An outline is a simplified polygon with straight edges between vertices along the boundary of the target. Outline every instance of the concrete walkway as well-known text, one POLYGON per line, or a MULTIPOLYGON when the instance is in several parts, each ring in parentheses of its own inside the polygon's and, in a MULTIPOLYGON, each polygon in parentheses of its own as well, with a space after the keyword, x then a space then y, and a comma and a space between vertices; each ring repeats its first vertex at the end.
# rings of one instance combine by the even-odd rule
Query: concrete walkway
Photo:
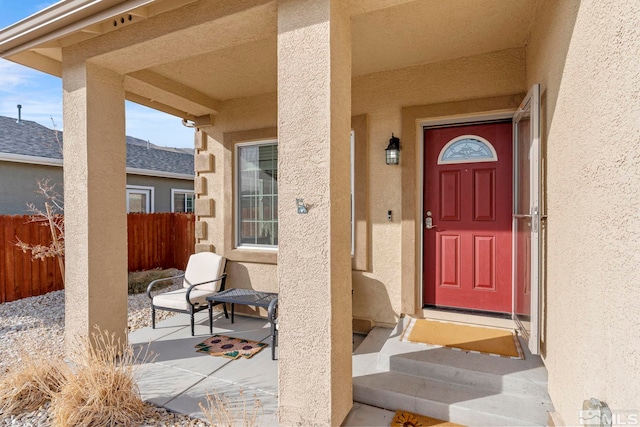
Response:
MULTIPOLYGON (((250 359, 241 358, 234 360, 196 352, 195 345, 210 337, 206 312, 196 313, 195 337, 190 336, 189 317, 181 313, 157 324, 156 329, 146 328, 132 332, 129 336, 130 343, 139 354, 140 367, 138 383, 143 399, 174 412, 186 414, 198 418, 204 418, 199 402, 206 405, 206 393, 216 393, 229 399, 231 410, 236 414, 234 419, 241 420, 243 411, 251 413, 258 399, 260 405, 256 424, 260 426, 277 426, 277 372, 278 362, 271 360, 271 350, 268 346, 250 359)), ((214 333, 270 343, 269 325, 266 320, 236 315, 234 325, 221 314, 214 317, 214 333)), ((355 403, 343 426, 388 426, 393 417, 393 412, 361 404, 355 403)), ((374 352, 374 348, 367 348, 366 352, 374 352)))

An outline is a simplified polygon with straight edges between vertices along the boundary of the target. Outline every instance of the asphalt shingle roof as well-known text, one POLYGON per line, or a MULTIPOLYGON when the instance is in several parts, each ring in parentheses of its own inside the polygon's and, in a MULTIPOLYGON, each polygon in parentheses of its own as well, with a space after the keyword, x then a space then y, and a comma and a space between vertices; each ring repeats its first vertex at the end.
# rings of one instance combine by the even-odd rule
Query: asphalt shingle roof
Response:
MULTIPOLYGON (((15 118, 0 116, 0 153, 5 153, 41 157, 53 159, 62 159, 62 150, 63 132, 48 128, 33 121, 23 120, 19 124, 15 118)), ((137 138, 127 136, 127 167, 141 169, 183 174, 194 175, 194 162, 193 153, 188 150, 166 148, 162 148, 137 138)))
POLYGON ((0 152, 23 155, 42 157, 54 159, 62 159, 61 147, 62 141, 62 133, 46 127, 32 121, 23 121, 18 124, 16 119, 8 117, 0 116, 0 152), (59 145, 56 138, 56 133, 60 141, 59 145))

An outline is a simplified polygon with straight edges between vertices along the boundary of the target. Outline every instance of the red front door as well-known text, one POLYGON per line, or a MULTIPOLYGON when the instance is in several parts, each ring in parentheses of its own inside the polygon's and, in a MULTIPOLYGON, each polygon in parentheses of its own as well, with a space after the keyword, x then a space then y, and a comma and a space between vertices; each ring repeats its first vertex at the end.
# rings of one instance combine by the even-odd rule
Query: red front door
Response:
POLYGON ((423 262, 424 304, 497 312, 511 312, 512 302, 512 124, 507 122, 429 129, 424 130, 424 258, 423 262))

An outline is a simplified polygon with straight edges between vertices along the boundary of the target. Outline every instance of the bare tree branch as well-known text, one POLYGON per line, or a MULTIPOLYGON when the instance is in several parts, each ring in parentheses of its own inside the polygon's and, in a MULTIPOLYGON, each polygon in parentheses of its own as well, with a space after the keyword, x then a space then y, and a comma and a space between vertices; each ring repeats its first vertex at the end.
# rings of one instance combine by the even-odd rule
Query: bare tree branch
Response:
MULTIPOLYGON (((20 248, 24 253, 30 252, 32 260, 44 260, 48 258, 57 258, 64 284, 65 268, 64 269, 65 246, 64 219, 63 215, 64 209, 64 201, 62 196, 57 192, 55 183, 51 183, 51 179, 47 179, 37 180, 38 190, 35 192, 45 198, 44 210, 38 208, 35 204, 31 203, 26 204, 30 213, 29 222, 37 222, 44 226, 48 227, 51 237, 51 242, 48 246, 37 244, 33 245, 22 241, 16 236, 17 241, 16 246, 20 248)), ((60 153, 62 153, 62 143, 59 137, 55 123, 52 118, 53 127, 55 132, 55 137, 60 153)))

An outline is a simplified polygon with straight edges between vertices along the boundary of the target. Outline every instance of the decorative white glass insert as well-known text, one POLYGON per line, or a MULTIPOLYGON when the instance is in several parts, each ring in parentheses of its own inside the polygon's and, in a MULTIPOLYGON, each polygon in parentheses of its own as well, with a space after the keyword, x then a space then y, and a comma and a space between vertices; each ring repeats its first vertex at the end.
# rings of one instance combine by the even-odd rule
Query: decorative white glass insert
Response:
POLYGON ((450 140, 442 149, 438 157, 438 164, 451 164, 462 163, 485 162, 494 162, 499 160, 495 149, 489 141, 477 135, 463 135, 450 140))

